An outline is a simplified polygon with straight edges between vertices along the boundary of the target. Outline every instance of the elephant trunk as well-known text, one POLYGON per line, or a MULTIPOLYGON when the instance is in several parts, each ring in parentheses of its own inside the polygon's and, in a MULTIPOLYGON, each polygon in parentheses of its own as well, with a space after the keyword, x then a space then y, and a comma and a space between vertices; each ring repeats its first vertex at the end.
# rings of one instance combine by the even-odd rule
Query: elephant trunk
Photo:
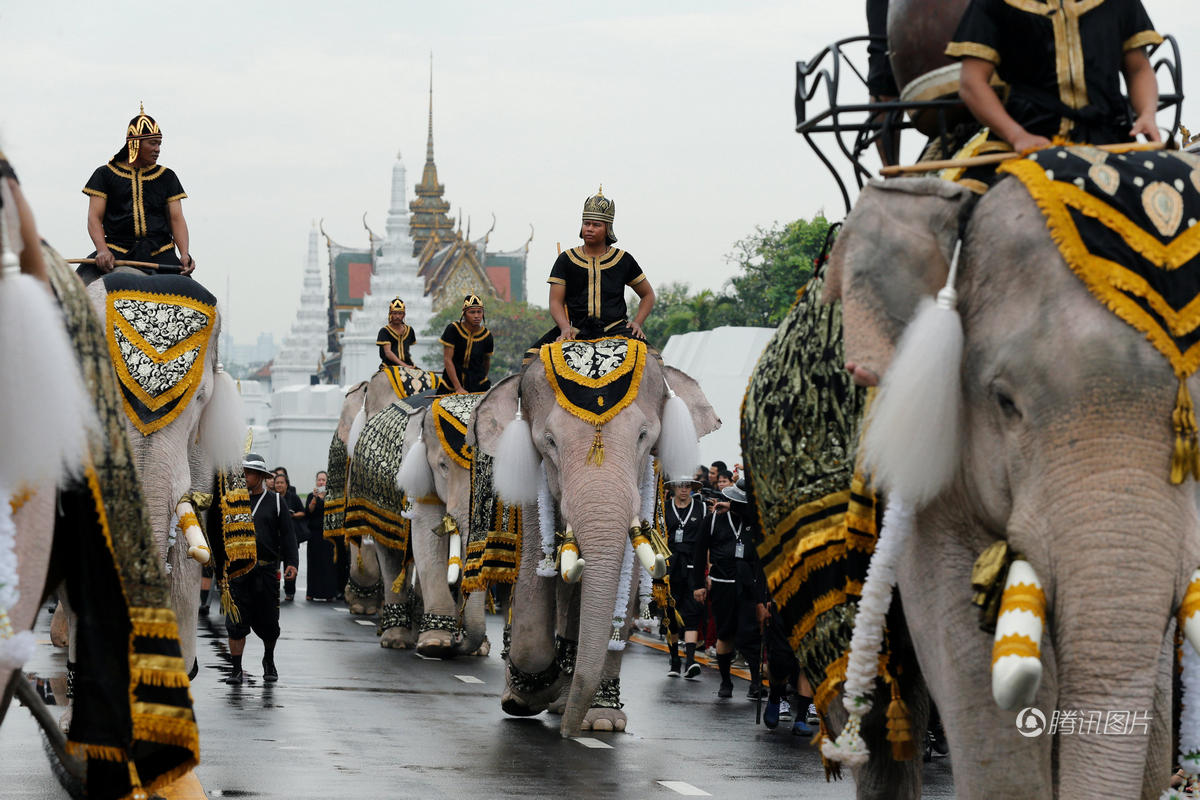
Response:
POLYGON ((1173 648, 1168 634, 1177 592, 1195 565, 1183 565, 1183 541, 1195 536, 1196 510, 1182 489, 1170 487, 1162 474, 1123 468, 1092 477, 1087 490, 1042 511, 1042 517, 1052 529, 1045 569, 1053 568, 1051 593, 1052 601, 1048 621, 1053 643, 1058 690, 1055 709, 1043 709, 1050 725, 1057 721, 1058 785, 1061 796, 1073 796, 1077 790, 1112 797, 1158 796, 1160 778, 1170 773, 1170 697, 1173 648), (1104 771, 1103 789, 1096 787, 1095 774, 1101 766, 1104 771))
POLYGON ((609 653, 608 647, 612 632, 612 621, 627 543, 626 524, 614 515, 602 535, 585 538, 583 548, 587 556, 587 567, 580 586, 579 640, 574 674, 561 724, 561 734, 565 737, 578 735, 583 718, 591 707, 601 680, 605 675, 605 668, 609 653), (603 550, 596 544, 588 548, 587 541, 605 542, 603 550))

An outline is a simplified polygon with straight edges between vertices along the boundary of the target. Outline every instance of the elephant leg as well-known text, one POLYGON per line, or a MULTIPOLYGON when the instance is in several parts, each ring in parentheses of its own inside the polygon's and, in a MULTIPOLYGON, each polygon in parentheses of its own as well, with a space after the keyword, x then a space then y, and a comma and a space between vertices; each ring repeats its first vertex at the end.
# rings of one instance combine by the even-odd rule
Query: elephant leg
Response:
POLYGON ((377 551, 384 601, 380 616, 380 646, 386 648, 405 649, 413 645, 413 633, 414 625, 411 616, 408 587, 410 575, 404 574, 404 579, 397 585, 397 580, 405 570, 404 556, 402 552, 385 547, 378 547, 377 551))
POLYGON ((472 655, 487 656, 490 651, 490 644, 487 639, 486 632, 486 592, 475 592, 467 596, 462 609, 462 624, 464 631, 464 637, 460 645, 459 651, 465 654, 472 655))
POLYGON ((1163 785, 1163 776, 1171 771, 1173 760, 1172 744, 1173 690, 1172 678, 1175 666, 1174 626, 1170 627, 1164 639, 1159 660, 1158 673, 1149 729, 1149 738, 1141 796, 1142 800, 1153 800, 1161 796, 1163 785))
MULTIPOLYGON (((615 650, 609 650, 605 659, 601 681, 589 710, 585 713, 580 729, 597 732, 622 732, 626 729, 627 717, 620 701, 620 670, 625 648, 615 650)), ((620 633, 621 642, 627 643, 635 623, 639 600, 638 584, 643 580, 649 580, 642 569, 634 567, 630 597, 626 608, 625 621, 620 633)))
POLYGON ((563 685, 558 697, 551 703, 548 709, 550 713, 561 715, 565 709, 569 694, 570 681, 574 673, 574 654, 578 643, 579 631, 580 597, 579 584, 570 584, 563 581, 558 583, 556 601, 556 649, 561 653, 570 654, 558 659, 563 676, 563 685))
POLYGON ((444 505, 420 503, 412 520, 410 541, 414 560, 414 566, 421 581, 422 590, 421 594, 425 610, 420 620, 414 620, 419 631, 416 648, 417 652, 426 657, 443 658, 455 655, 458 651, 455 644, 455 633, 458 627, 457 607, 447 581, 448 537, 432 533, 445 511, 444 505))
POLYGON ((348 542, 350 575, 345 591, 346 601, 352 614, 372 616, 378 613, 381 594, 379 566, 374 542, 364 542, 358 545, 348 542))
POLYGON ((171 604, 175 612, 185 669, 191 678, 195 676, 197 668, 197 656, 196 639, 198 624, 199 596, 201 576, 201 567, 198 562, 188 556, 186 541, 181 535, 168 554, 168 562, 171 566, 169 581, 171 604))
POLYGON ((516 584, 513 588, 511 606, 511 636, 506 674, 506 686, 500 703, 505 713, 518 716, 530 716, 545 710, 561 689, 562 677, 556 661, 554 641, 556 576, 542 577, 536 574, 536 566, 543 556, 537 526, 538 513, 536 505, 528 505, 523 510, 524 525, 520 565, 516 584))

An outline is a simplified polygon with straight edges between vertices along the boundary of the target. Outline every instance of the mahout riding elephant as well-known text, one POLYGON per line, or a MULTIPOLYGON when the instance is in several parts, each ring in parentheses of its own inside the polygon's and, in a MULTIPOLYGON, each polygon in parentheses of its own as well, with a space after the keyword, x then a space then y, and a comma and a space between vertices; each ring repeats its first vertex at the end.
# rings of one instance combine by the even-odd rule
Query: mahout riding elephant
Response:
POLYGON ((220 320, 215 297, 193 279, 177 275, 144 275, 136 270, 119 269, 90 284, 87 291, 102 324, 126 415, 126 427, 160 559, 168 574, 185 662, 195 665, 201 562, 208 561, 207 548, 201 535, 198 517, 213 499, 217 471, 240 467, 246 430, 240 399, 232 378, 219 367, 218 352, 220 320))
MULTIPOLYGON (((936 415, 920 405, 906 407, 909 430, 880 429, 881 451, 904 434, 912 434, 920 460, 880 456, 879 470, 910 478, 904 491, 925 496, 907 506, 912 528, 895 557, 896 584, 917 658, 948 735, 958 797, 1158 797, 1171 772, 1175 616, 1200 558, 1200 530, 1194 486, 1169 480, 1173 459, 1189 472, 1188 415, 1200 381, 1171 369, 1164 340, 1149 321, 1139 330, 1122 320, 1139 301, 1163 314, 1162 287, 1126 277, 1130 261, 1103 260, 1106 277, 1090 286, 1110 300, 1099 302, 1060 249, 1066 227, 1050 232, 1039 206, 1052 208, 1055 196, 1069 196, 1085 179, 1034 200, 1032 183, 1005 177, 980 199, 954 183, 924 178, 874 182, 864 189, 831 253, 826 292, 843 303, 846 358, 861 376, 880 375, 885 397, 891 381, 918 380, 951 386, 951 403, 936 415), (1030 568, 1029 597, 1040 580, 1046 635, 1027 654, 1033 679, 1007 687, 991 668, 1010 651, 981 628, 979 609, 972 605, 972 567, 996 543, 1006 544, 1030 568), (946 285, 955 243, 962 236, 955 286, 963 340, 961 358, 907 360, 909 374, 889 373, 902 333, 916 314, 918 302, 946 285), (1061 710, 1124 715, 1136 723, 1120 735, 1063 731, 1030 736, 1020 706, 1034 707, 1049 720, 1061 710), (1118 290, 1144 299, 1120 301, 1118 290)), ((1118 192, 1112 159, 1084 149, 1082 170, 1106 192, 1118 192)), ((1146 201, 1145 212, 1164 237, 1182 226, 1159 212, 1183 208, 1166 195, 1159 205, 1146 201)), ((1171 168, 1165 158, 1138 155, 1136 187, 1171 168)), ((1061 174, 1077 155, 1048 151, 1050 167, 1061 174)), ((1184 308, 1197 292, 1178 286, 1171 307, 1184 308)), ((1108 212, 1070 217, 1082 229, 1108 212)), ((1141 243, 1149 237, 1125 226, 1125 242, 1141 243)), ((1176 198, 1186 194, 1183 181, 1164 181, 1176 198)), ((898 488, 888 496, 889 513, 905 500, 898 488)), ((1188 331, 1185 320, 1171 324, 1174 336, 1188 331)), ((1080 247, 1095 247, 1097 240, 1080 237, 1080 247)), ((1104 246, 1124 247, 1116 236, 1104 246)))
POLYGON ((542 348, 541 363, 531 363, 521 374, 504 379, 487 393, 475 412, 471 443, 495 459, 496 486, 505 501, 522 503, 524 520, 518 576, 513 590, 511 641, 502 709, 513 715, 532 715, 548 708, 568 683, 569 693, 560 727, 564 737, 582 730, 624 730, 627 718, 618 701, 620 660, 636 600, 636 562, 661 570, 638 526, 653 513, 655 476, 651 461, 655 453, 683 453, 681 458, 663 458, 665 475, 692 474, 696 466, 696 439, 721 424, 696 382, 679 370, 665 366, 638 340, 608 339, 595 342, 564 342, 542 348), (572 678, 567 680, 571 658, 578 638, 572 678), (564 586, 559 573, 572 582, 564 586))
POLYGON ((463 597, 462 586, 464 554, 471 523, 471 470, 472 450, 466 441, 472 415, 483 394, 450 394, 436 398, 413 413, 406 428, 402 461, 396 482, 409 501, 410 543, 424 611, 418 622, 417 653, 430 657, 447 657, 463 654, 487 655, 485 604, 487 591, 475 591, 463 597))

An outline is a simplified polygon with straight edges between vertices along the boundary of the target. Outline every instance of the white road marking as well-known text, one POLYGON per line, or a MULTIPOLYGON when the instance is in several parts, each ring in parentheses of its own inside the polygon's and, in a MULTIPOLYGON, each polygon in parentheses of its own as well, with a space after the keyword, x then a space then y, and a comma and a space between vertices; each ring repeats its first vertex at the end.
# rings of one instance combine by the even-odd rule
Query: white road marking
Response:
POLYGON ((299 746, 281 746, 275 749, 285 751, 298 750, 303 749, 299 746))
POLYGON ((424 655, 419 652, 414 652, 414 655, 423 660, 436 661, 441 661, 444 659, 437 657, 432 657, 424 655))
POLYGON ((455 675, 456 678, 464 683, 471 684, 484 684, 484 681, 475 676, 469 675, 455 675))
POLYGON ((337 607, 335 605, 334 610, 338 612, 349 613, 349 608, 337 607))
POLYGON ((696 787, 688 783, 680 781, 665 781, 659 780, 657 783, 681 795, 688 796, 712 796, 711 794, 696 787))
POLYGON ((577 737, 573 740, 590 749, 612 749, 612 745, 594 738, 584 737, 577 737))
POLYGON ((357 624, 365 626, 372 626, 372 627, 376 626, 376 622, 369 620, 358 619, 354 620, 357 624))

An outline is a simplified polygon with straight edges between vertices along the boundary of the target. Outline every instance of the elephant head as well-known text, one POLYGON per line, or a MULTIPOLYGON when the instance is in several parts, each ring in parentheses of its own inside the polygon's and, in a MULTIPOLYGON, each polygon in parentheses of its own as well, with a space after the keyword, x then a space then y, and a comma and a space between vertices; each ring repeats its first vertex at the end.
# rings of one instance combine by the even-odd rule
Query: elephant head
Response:
POLYGON ((195 660, 195 638, 200 582, 200 560, 207 560, 195 516, 212 496, 216 471, 240 467, 246 427, 237 391, 232 379, 219 368, 217 346, 221 324, 214 297, 188 277, 113 273, 87 287, 93 306, 101 318, 126 412, 126 426, 160 558, 170 574, 171 598, 177 617, 185 662, 190 666, 195 660), (170 546, 177 536, 180 546, 170 546))
MULTIPOLYGON (((848 218, 831 256, 827 296, 842 299, 847 360, 884 377, 882 393, 903 376, 889 370, 898 343, 922 296, 932 295, 946 283, 952 251, 961 231, 963 243, 956 284, 963 339, 962 358, 938 365, 910 364, 904 368, 959 383, 952 415, 960 420, 953 451, 929 454, 949 467, 931 489, 897 568, 897 579, 914 646, 951 741, 959 797, 1069 795, 1065 787, 1102 784, 1111 797, 1157 796, 1169 768, 1172 652, 1171 621, 1200 557, 1200 530, 1193 488, 1168 481, 1172 455, 1171 416, 1180 386, 1169 365, 1144 337, 1098 302, 1064 262, 1031 195, 1017 179, 1003 179, 979 200, 958 185, 934 179, 904 179, 868 185, 848 218), (1046 634, 1040 653, 1040 685, 1035 681, 1007 699, 1042 709, 1129 714, 1139 722, 1130 736, 1067 735, 1026 738, 1018 733, 1014 712, 998 709, 989 690, 994 638, 981 630, 972 599, 972 564, 996 541, 1019 553, 1044 591, 1046 634)), ((917 439, 941 437, 944 420, 911 405, 906 409, 917 439)), ((890 465, 894 471, 926 471, 929 462, 918 457, 890 465)))
MULTIPOLYGON (((643 515, 641 490, 650 461, 657 449, 673 445, 660 440, 663 414, 672 390, 686 406, 693 438, 715 430, 721 423, 694 380, 678 370, 663 366, 656 353, 645 357, 635 398, 600 426, 566 409, 563 388, 550 382, 550 368, 535 362, 521 374, 504 379, 488 392, 476 411, 473 431, 476 445, 497 458, 495 470, 536 493, 542 477, 533 469, 541 461, 548 490, 564 529, 573 532, 580 555, 586 560, 580 587, 577 660, 561 727, 564 736, 577 734, 602 678, 615 677, 606 669, 614 612, 632 522, 643 515), (500 444, 515 431, 527 431, 528 440, 521 444, 536 451, 536 459, 515 462, 500 444), (519 407, 528 427, 516 419, 519 407)), ((531 549, 525 547, 513 604, 512 660, 524 670, 539 669, 551 660, 546 631, 553 632, 553 618, 545 619, 542 608, 531 611, 532 597, 552 597, 555 591, 546 584, 559 578, 538 577, 527 563, 531 549), (529 651, 526 636, 537 639, 536 652, 529 651)), ((525 539, 530 540, 531 521, 537 519, 536 508, 526 506, 525 539)))

